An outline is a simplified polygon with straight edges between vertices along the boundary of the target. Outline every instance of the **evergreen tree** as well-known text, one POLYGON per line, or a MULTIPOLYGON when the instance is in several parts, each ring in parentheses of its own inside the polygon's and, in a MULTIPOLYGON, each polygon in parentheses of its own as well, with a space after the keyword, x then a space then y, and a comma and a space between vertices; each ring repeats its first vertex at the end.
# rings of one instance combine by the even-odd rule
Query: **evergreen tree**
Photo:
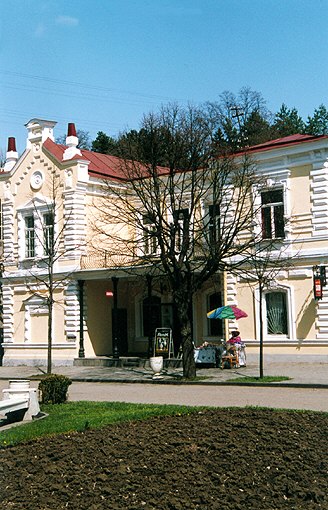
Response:
POLYGON ((279 111, 275 114, 274 121, 272 126, 273 130, 272 133, 275 138, 283 137, 299 133, 304 133, 305 125, 303 120, 298 113, 296 108, 289 109, 286 104, 283 103, 279 111))
POLYGON ((322 103, 318 108, 314 110, 314 113, 312 117, 309 116, 306 124, 305 131, 307 134, 316 135, 321 135, 328 134, 328 110, 322 103))
POLYGON ((117 141, 113 138, 109 136, 102 131, 99 131, 95 140, 92 141, 92 150, 99 153, 117 155, 117 141))
POLYGON ((249 116, 245 122, 243 126, 243 133, 245 144, 251 146, 263 143, 272 139, 273 135, 272 127, 269 121, 261 115, 258 111, 254 110, 249 116))

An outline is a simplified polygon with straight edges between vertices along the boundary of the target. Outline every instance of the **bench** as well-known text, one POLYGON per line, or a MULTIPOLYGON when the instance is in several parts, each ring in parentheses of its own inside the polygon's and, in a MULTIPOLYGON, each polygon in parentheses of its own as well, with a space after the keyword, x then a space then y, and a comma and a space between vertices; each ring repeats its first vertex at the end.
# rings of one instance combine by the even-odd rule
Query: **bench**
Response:
POLYGON ((27 396, 23 396, 25 397, 8 398, 4 400, 0 401, 0 416, 4 417, 9 413, 22 410, 25 409, 27 410, 29 406, 29 397, 27 396))
POLYGON ((30 388, 30 382, 27 380, 13 380, 9 382, 9 388, 3 390, 3 400, 0 401, 0 415, 6 417, 10 416, 10 418, 15 417, 14 413, 18 411, 17 416, 20 416, 19 420, 23 419, 23 421, 31 420, 40 414, 40 409, 37 396, 37 390, 34 388, 30 388))

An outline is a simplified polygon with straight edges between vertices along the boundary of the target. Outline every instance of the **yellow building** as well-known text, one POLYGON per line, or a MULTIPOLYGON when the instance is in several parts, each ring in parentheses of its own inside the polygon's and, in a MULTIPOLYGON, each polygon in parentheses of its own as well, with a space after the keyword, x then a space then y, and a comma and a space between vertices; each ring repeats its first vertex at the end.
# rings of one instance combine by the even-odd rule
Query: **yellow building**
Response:
MULTIPOLYGON (((2 302, 3 325, 1 358, 4 365, 46 364, 48 343, 49 291, 48 281, 50 268, 53 279, 52 359, 54 365, 78 363, 79 359, 100 359, 115 356, 147 356, 151 351, 149 343, 156 327, 171 328, 174 336, 174 310, 170 290, 164 281, 152 281, 146 271, 142 280, 125 271, 121 259, 106 261, 106 251, 96 244, 92 230, 96 202, 101 195, 104 179, 121 180, 119 160, 114 157, 79 149, 74 125, 70 124, 65 145, 55 144, 53 132, 56 122, 33 119, 27 123, 27 148, 19 159, 13 138, 9 138, 6 162, 0 175, 1 221, 1 237, 3 249, 2 302), (49 266, 49 243, 57 242, 55 258, 49 266)), ((315 301, 313 293, 313 266, 326 266, 328 258, 328 136, 295 135, 250 148, 248 152, 254 160, 258 174, 266 181, 259 195, 261 215, 259 226, 265 239, 276 239, 288 246, 288 252, 295 260, 293 266, 280 271, 273 286, 265 289, 262 301, 263 308, 265 357, 293 360, 300 356, 306 360, 328 360, 328 292, 324 286, 322 299, 315 301)), ((237 326, 247 346, 249 356, 258 356, 259 334, 259 292, 256 280, 241 272, 238 276, 218 275, 207 282, 195 296, 193 306, 193 338, 195 346, 227 336, 229 330, 237 326), (225 324, 207 319, 206 312, 222 304, 235 304, 249 314, 237 323, 230 321, 225 324)))

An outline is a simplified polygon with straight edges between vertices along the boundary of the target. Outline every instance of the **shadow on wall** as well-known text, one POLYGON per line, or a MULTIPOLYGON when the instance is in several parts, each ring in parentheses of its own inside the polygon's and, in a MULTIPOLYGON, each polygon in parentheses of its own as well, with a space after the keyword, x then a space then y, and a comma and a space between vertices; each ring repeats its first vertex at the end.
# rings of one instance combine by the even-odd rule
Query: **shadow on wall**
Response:
MULTIPOLYGON (((314 323, 316 315, 316 303, 313 297, 313 293, 311 289, 297 317, 298 326, 297 327, 297 338, 303 339, 307 337, 314 323)), ((301 345, 302 341, 300 339, 299 344, 301 345)))

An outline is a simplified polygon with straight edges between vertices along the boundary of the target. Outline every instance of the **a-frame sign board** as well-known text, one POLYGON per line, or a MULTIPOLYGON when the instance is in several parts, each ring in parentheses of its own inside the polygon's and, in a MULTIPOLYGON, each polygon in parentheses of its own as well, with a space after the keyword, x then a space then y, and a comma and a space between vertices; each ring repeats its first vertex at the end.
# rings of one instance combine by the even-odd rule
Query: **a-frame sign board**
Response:
POLYGON ((172 330, 169 328, 156 328, 155 332, 154 351, 154 356, 161 356, 170 358, 174 358, 174 351, 172 335, 172 330))

